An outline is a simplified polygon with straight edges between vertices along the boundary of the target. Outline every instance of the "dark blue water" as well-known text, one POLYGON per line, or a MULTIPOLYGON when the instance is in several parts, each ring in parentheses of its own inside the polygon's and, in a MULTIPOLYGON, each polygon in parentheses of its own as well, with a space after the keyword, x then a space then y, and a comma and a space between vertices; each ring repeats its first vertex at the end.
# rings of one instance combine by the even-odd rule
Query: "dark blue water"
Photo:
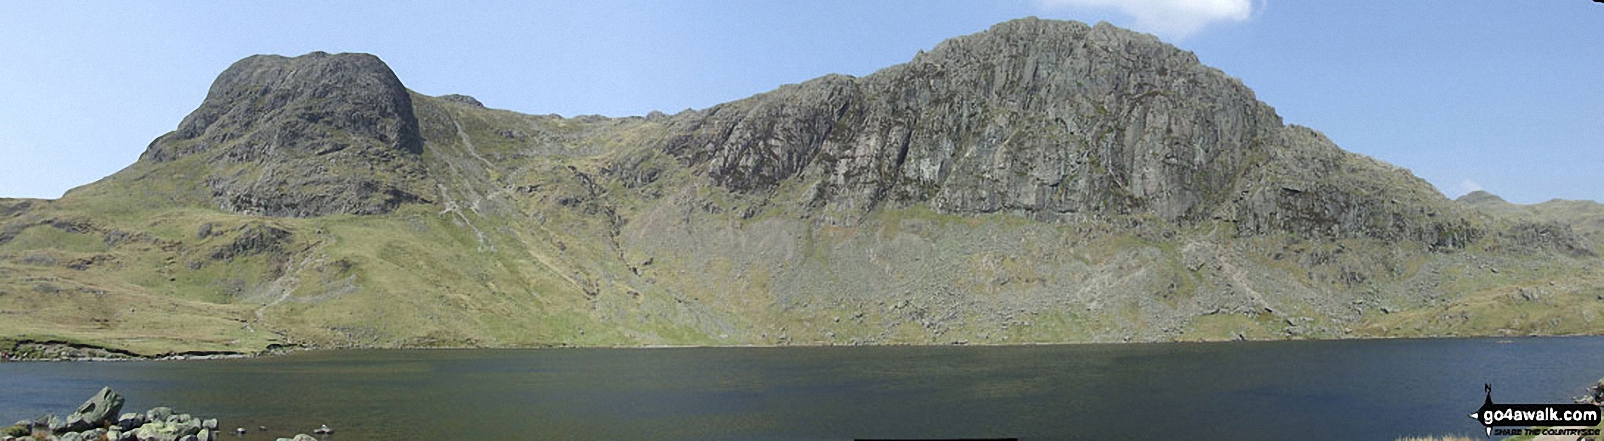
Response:
POLYGON ((248 439, 273 439, 329 424, 337 429, 336 440, 429 439, 795 439, 1018 437, 1022 439, 1394 439, 1401 436, 1462 434, 1482 437, 1481 427, 1466 416, 1482 404, 1482 383, 1493 383, 1496 402, 1566 402, 1604 374, 1604 337, 1564 338, 1473 339, 984 347, 905 347, 480 350, 313 352, 257 359, 172 362, 82 363, 0 363, 0 423, 48 412, 67 413, 105 384, 129 397, 125 411, 166 405, 183 412, 221 418, 224 427, 253 427, 248 439))

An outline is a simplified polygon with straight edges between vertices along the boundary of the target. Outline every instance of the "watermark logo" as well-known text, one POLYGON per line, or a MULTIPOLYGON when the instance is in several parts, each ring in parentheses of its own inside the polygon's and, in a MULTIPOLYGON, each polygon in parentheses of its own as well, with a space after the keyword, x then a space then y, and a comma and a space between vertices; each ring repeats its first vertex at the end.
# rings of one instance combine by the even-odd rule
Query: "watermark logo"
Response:
MULTIPOLYGON (((1600 407, 1589 404, 1495 404, 1491 398, 1491 384, 1484 384, 1486 395, 1483 406, 1468 417, 1478 420, 1485 428, 1488 436, 1493 436, 1496 427, 1573 426, 1597 426, 1600 422, 1600 407)), ((1599 435, 1598 429, 1584 428, 1557 428, 1553 429, 1496 429, 1499 435, 1526 435, 1530 434, 1545 435, 1599 435)))

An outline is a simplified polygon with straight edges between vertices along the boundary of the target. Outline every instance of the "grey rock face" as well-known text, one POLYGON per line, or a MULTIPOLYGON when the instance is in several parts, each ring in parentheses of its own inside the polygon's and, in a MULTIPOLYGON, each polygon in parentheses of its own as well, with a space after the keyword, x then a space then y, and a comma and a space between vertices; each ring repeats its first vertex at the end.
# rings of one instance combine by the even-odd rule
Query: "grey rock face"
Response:
POLYGON ((193 139, 219 143, 242 137, 257 137, 257 141, 237 151, 236 156, 246 158, 272 148, 286 148, 312 153, 337 146, 338 138, 307 136, 308 132, 333 135, 337 131, 374 138, 390 149, 413 153, 421 153, 421 140, 409 96, 395 74, 377 57, 366 54, 332 54, 314 52, 303 56, 291 58, 271 55, 252 56, 235 63, 218 77, 201 107, 185 118, 173 136, 181 140, 193 139))
POLYGON ((680 122, 690 134, 670 140, 666 149, 690 163, 703 164, 715 181, 740 190, 761 190, 797 174, 816 183, 813 203, 849 216, 885 203, 900 204, 929 201, 942 210, 955 213, 1024 212, 1051 219, 1079 213, 1151 213, 1167 219, 1200 218, 1226 194, 1260 140, 1280 127, 1280 119, 1237 80, 1200 64, 1194 56, 1150 37, 1104 24, 1094 27, 1079 23, 1023 19, 1000 24, 983 33, 952 39, 906 63, 860 79, 832 76, 710 109, 695 120, 680 122))
POLYGON ((674 116, 663 150, 732 190, 762 194, 793 178, 809 188, 806 201, 826 222, 850 224, 875 207, 927 203, 944 212, 965 214, 1009 212, 1055 222, 1136 214, 1184 224, 1218 217, 1241 220, 1241 233, 1289 232, 1324 237, 1363 237, 1420 241, 1435 246, 1458 247, 1483 235, 1429 185, 1401 169, 1344 152, 1313 130, 1288 126, 1238 80, 1201 64, 1194 55, 1142 34, 1103 24, 1023 19, 999 24, 985 32, 949 40, 909 62, 860 78, 829 76, 695 113, 674 116), (1386 203, 1401 192, 1412 206, 1386 203), (1402 211, 1429 204, 1429 216, 1402 211))
POLYGON ((832 75, 797 85, 786 86, 772 92, 732 103, 716 106, 698 114, 691 121, 678 121, 680 133, 668 141, 666 151, 694 164, 701 164, 716 182, 735 189, 750 191, 768 189, 797 174, 816 159, 820 149, 844 115, 862 99, 855 80, 849 77, 832 75))
POLYGON ((1341 150, 1326 137, 1308 128, 1290 126, 1276 132, 1264 141, 1270 146, 1255 166, 1244 172, 1235 199, 1220 210, 1218 216, 1236 221, 1239 231, 1246 234, 1286 232, 1309 238, 1347 238, 1364 237, 1395 241, 1419 242, 1435 248, 1460 248, 1486 234, 1470 223, 1464 210, 1441 195, 1432 186, 1406 170, 1341 150))
POLYGON ((210 164, 211 172, 204 181, 217 205, 224 210, 247 214, 300 217, 339 213, 373 214, 387 212, 402 203, 423 200, 416 192, 423 186, 408 184, 425 173, 417 158, 424 146, 409 94, 391 70, 376 57, 364 54, 330 54, 316 52, 299 57, 253 56, 237 62, 218 77, 203 104, 181 122, 177 130, 155 140, 142 158, 160 163, 198 155, 210 164))
POLYGON ((94 396, 78 407, 75 413, 69 415, 67 423, 69 431, 82 431, 94 427, 100 427, 109 422, 121 409, 124 403, 124 398, 108 387, 104 387, 94 396))

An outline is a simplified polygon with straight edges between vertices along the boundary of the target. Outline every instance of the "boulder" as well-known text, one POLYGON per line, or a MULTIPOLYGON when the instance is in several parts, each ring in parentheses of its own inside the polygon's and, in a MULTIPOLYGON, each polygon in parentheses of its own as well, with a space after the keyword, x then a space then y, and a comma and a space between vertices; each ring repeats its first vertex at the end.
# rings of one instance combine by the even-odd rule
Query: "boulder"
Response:
MULTIPOLYGON (((198 434, 203 429, 199 420, 191 418, 175 418, 170 423, 175 429, 176 433, 182 436, 198 434)), ((188 417, 188 415, 181 415, 184 417, 188 417)))
POLYGON ((195 435, 186 435, 182 437, 177 441, 199 441, 198 437, 195 435))
POLYGON ((103 387, 97 394, 78 407, 77 411, 68 417, 68 424, 72 431, 81 431, 93 427, 103 426, 120 412, 125 401, 123 397, 108 387, 103 387))
POLYGON ((144 415, 139 413, 124 413, 116 420, 116 426, 120 428, 124 431, 129 431, 143 425, 148 422, 144 415))
POLYGON ((309 435, 303 434, 298 434, 290 441, 318 441, 317 439, 309 435))
POLYGON ((203 428, 196 435, 199 441, 213 441, 213 433, 214 433, 211 429, 203 428))
POLYGON ((217 419, 204 419, 201 424, 203 429, 207 429, 215 431, 219 428, 217 419))
POLYGON ((93 440, 98 441, 105 438, 108 432, 106 429, 100 428, 96 428, 80 433, 85 440, 93 440))
POLYGON ((41 425, 48 427, 51 433, 61 433, 65 432, 67 428, 67 421, 55 415, 49 415, 42 418, 45 424, 41 425))
POLYGON ((171 408, 165 407, 157 407, 151 409, 146 412, 146 422, 165 422, 173 413, 171 408))
POLYGON ((86 441, 80 433, 72 432, 68 432, 63 434, 56 438, 59 441, 86 441))
POLYGON ((139 428, 135 433, 137 439, 143 441, 177 441, 182 435, 179 431, 177 426, 169 423, 161 422, 149 422, 139 428))

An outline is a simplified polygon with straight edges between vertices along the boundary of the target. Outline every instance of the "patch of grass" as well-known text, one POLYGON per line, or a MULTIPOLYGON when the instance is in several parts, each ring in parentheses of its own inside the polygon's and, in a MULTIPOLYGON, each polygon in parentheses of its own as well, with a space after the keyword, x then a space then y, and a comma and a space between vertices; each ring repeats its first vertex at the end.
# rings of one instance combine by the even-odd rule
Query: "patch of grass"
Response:
POLYGON ((66 251, 89 253, 103 252, 109 249, 102 237, 93 234, 72 232, 49 225, 36 225, 23 230, 11 240, 0 245, 0 252, 43 249, 54 249, 66 251))

